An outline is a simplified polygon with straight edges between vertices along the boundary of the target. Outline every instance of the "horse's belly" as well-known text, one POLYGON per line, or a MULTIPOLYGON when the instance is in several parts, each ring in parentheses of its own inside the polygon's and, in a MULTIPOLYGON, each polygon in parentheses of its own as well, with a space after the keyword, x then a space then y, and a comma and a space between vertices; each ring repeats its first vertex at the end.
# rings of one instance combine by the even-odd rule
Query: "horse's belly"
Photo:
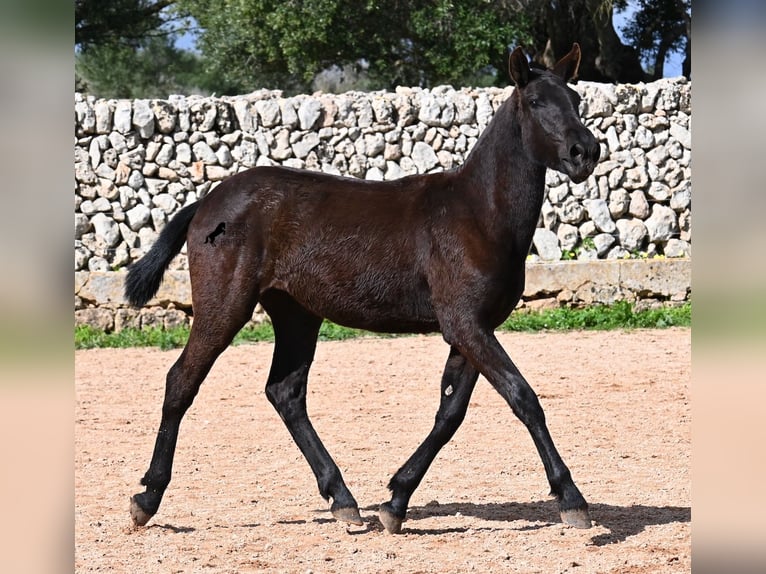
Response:
POLYGON ((439 327, 426 284, 407 274, 400 274, 393 270, 371 273, 361 272, 341 281, 325 282, 319 277, 307 277, 298 284, 291 285, 288 290, 295 299, 314 313, 340 325, 377 332, 416 332, 420 333, 437 331, 439 327))
POLYGON ((427 316, 423 314, 390 312, 372 313, 367 309, 358 313, 346 310, 342 311, 333 310, 321 315, 337 324, 353 328, 382 333, 425 333, 436 332, 440 330, 439 324, 434 315, 427 316))

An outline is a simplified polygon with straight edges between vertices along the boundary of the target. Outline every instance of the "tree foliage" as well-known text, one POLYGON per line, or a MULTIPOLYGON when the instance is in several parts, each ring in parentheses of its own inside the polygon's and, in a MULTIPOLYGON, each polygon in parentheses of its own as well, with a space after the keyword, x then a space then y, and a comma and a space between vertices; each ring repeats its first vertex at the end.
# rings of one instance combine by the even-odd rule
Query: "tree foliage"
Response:
POLYGON ((665 55, 674 51, 686 50, 685 75, 690 75, 690 0, 311 0, 223 0, 213 3, 203 0, 76 0, 77 87, 105 97, 163 97, 172 92, 245 93, 262 87, 279 88, 291 93, 308 90, 321 72, 322 86, 368 89, 392 88, 398 85, 422 86, 507 84, 507 49, 522 44, 536 62, 549 66, 569 51, 573 42, 581 43, 583 54, 579 77, 587 81, 634 82, 662 77, 665 55), (175 47, 173 23, 184 17, 197 25, 196 53, 175 47), (630 45, 623 44, 613 24, 613 15, 632 5, 636 10, 624 30, 630 45), (343 70, 355 83, 327 80, 327 70, 343 70))
POLYGON ((612 23, 615 9, 619 10, 627 6, 627 0, 563 0, 555 1, 533 0, 526 8, 531 11, 534 24, 532 32, 533 43, 529 47, 535 62, 550 66, 569 51, 573 42, 578 42, 582 49, 582 59, 579 70, 579 77, 583 80, 613 82, 637 82, 645 79, 638 52, 632 47, 622 43, 612 23))
POLYGON ((104 97, 134 98, 139 97, 167 97, 170 93, 207 92, 210 87, 203 73, 201 60, 198 54, 178 49, 175 45, 181 14, 174 10, 175 0, 75 0, 75 82, 77 90, 104 97))
POLYGON ((148 36, 152 35, 162 28, 169 16, 162 11, 174 4, 176 0, 75 0, 75 43, 83 51, 92 46, 99 46, 118 43, 138 44, 148 36))
POLYGON ((664 65, 666 57, 670 52, 684 52, 686 57, 683 67, 683 74, 690 77, 690 46, 691 4, 690 0, 637 0, 638 6, 634 17, 623 29, 627 39, 636 47, 644 61, 648 62, 652 79, 658 79, 664 76, 664 65))
POLYGON ((172 38, 165 36, 146 37, 135 45, 120 43, 110 43, 99 46, 93 46, 76 56, 75 65, 76 89, 102 97, 129 98, 165 98, 172 93, 201 93, 207 91, 205 77, 200 74, 201 64, 197 55, 191 52, 180 50, 174 47, 172 38))
POLYGON ((309 3, 298 0, 223 0, 214 6, 204 0, 180 0, 179 5, 195 18, 202 30, 198 44, 210 67, 221 78, 225 90, 248 91, 261 86, 277 86, 289 89, 307 89, 313 77, 330 66, 365 66, 368 75, 379 88, 398 85, 432 85, 442 83, 459 83, 473 79, 488 65, 502 65, 509 41, 526 41, 526 16, 503 3, 480 0, 318 0, 309 3))

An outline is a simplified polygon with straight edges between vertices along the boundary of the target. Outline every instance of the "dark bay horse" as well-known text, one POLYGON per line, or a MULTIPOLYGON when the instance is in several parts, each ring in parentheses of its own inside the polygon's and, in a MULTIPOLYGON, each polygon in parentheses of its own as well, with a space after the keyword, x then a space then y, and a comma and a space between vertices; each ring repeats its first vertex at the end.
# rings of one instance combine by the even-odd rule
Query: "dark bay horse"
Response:
POLYGON ((157 511, 169 482, 180 423, 217 357, 224 351, 260 302, 274 324, 275 346, 265 391, 316 476, 321 496, 332 500, 331 511, 335 519, 362 525, 357 503, 309 420, 306 408, 307 379, 323 317, 345 326, 380 332, 440 332, 450 348, 441 383, 441 400, 431 433, 390 480, 391 499, 380 506, 380 520, 388 532, 399 532, 411 497, 439 450, 449 441, 463 420, 476 381, 481 372, 530 431, 564 522, 579 527, 591 526, 587 505, 551 439, 538 398, 493 334, 515 307, 524 289, 526 260, 543 201, 546 168, 556 169, 578 183, 590 176, 600 155, 600 145, 578 116, 579 96, 565 83, 576 75, 581 57, 578 44, 550 70, 532 69, 520 48, 511 53, 509 67, 516 89, 498 110, 463 165, 453 170, 378 183, 280 167, 257 167, 232 176, 198 202, 183 208, 166 226, 149 252, 128 270, 125 297, 136 306, 143 305, 156 293, 168 264, 187 241, 194 319, 187 345, 167 375, 161 420, 151 463, 141 482, 147 489, 131 498, 131 516, 136 525, 145 525, 157 511))

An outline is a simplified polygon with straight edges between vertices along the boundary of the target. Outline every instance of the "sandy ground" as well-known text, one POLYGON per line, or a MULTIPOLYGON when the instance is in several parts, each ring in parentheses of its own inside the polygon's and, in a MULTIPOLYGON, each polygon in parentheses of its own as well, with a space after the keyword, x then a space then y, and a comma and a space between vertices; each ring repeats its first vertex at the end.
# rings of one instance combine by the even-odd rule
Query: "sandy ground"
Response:
POLYGON ((413 497, 402 535, 386 534, 377 518, 377 504, 389 498, 385 484, 429 432, 438 403, 440 374, 449 349, 438 336, 320 343, 309 383, 308 412, 363 510, 364 526, 348 527, 333 520, 307 465, 263 392, 272 349, 268 343, 229 348, 219 359, 182 424, 172 480, 159 511, 146 528, 132 529, 128 509, 129 495, 143 490, 138 482, 148 466, 160 413, 165 373, 180 352, 148 349, 78 351, 76 355, 75 500, 76 572, 159 572, 414 573, 418 572, 629 573, 690 572, 691 506, 690 329, 624 332, 577 332, 562 334, 502 334, 499 338, 541 399, 553 438, 590 505, 595 527, 584 531, 562 525, 531 438, 497 393, 480 378, 463 426, 439 455, 413 497))

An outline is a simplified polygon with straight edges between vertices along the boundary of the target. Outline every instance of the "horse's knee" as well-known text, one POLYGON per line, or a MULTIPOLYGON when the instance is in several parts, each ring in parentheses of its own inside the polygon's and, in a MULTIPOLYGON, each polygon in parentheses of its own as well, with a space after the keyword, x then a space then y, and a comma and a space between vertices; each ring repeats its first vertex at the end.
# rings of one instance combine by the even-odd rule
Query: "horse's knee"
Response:
POLYGON ((267 398, 283 419, 287 421, 305 411, 306 389, 306 384, 308 372, 308 366, 304 365, 297 370, 289 374, 280 380, 270 380, 267 384, 265 390, 267 398))

